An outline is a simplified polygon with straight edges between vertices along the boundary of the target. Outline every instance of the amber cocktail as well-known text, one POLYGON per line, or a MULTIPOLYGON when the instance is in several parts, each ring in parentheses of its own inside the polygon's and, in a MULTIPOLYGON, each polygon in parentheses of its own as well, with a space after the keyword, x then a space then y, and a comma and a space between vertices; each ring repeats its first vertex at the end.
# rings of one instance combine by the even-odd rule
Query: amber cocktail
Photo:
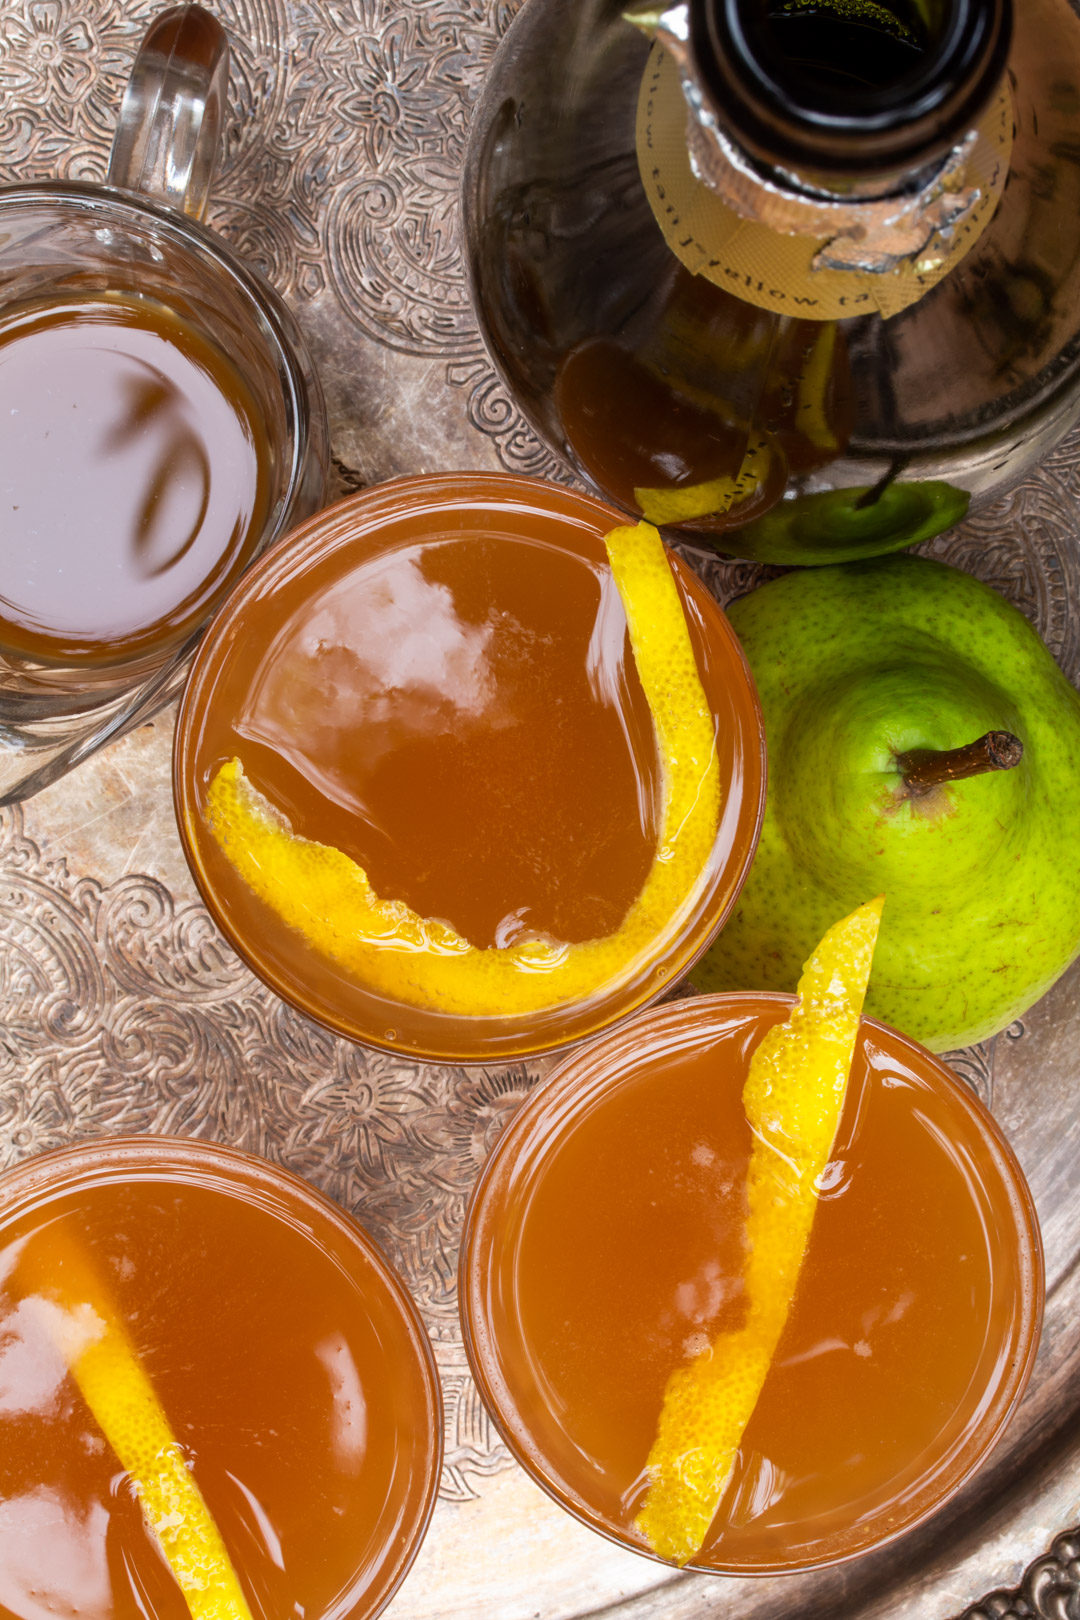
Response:
MULTIPOLYGON (((817 1567, 866 1551, 919 1522, 954 1492, 992 1446, 1023 1391, 1034 1357, 1042 1306, 1041 1248, 1030 1196, 1013 1155, 984 1108, 938 1060, 894 1031, 864 1019, 837 1139, 826 1173, 792 1310, 740 1447, 736 1466, 694 1567, 717 1572, 764 1573, 817 1567)), ((593 1528, 644 1553, 649 1550, 635 1524, 647 1486, 646 1466, 670 1375, 742 1324, 746 1177, 751 1141, 741 1099, 749 1058, 764 1033, 789 1014, 789 998, 759 994, 701 998, 656 1011, 570 1057, 514 1118, 482 1173, 468 1216, 459 1280, 466 1346, 484 1400, 517 1459, 558 1502, 593 1528)))
POLYGON ((430 1346, 407 1293, 377 1248, 340 1210, 296 1178, 259 1159, 208 1144, 116 1138, 71 1148, 26 1162, 0 1179, 0 1617, 34 1620, 47 1613, 125 1620, 188 1620, 195 1611, 209 1620, 304 1616, 304 1620, 370 1620, 397 1589, 417 1551, 434 1505, 441 1455, 441 1405, 430 1346))
POLYGON ((200 890, 229 939, 268 985, 306 1012, 351 1038, 420 1056, 478 1062, 549 1049, 593 1033, 654 998, 686 971, 733 905, 756 843, 764 789, 764 743, 757 700, 738 645, 717 603, 678 561, 675 612, 699 693, 691 717, 704 732, 717 803, 693 880, 675 912, 617 963, 591 944, 617 935, 659 867, 672 858, 659 833, 667 803, 654 712, 645 693, 603 537, 623 520, 601 502, 552 486, 502 475, 460 474, 398 481, 341 503, 308 523, 246 576, 204 642, 185 695, 176 737, 175 782, 181 837, 200 890), (309 901, 302 862, 275 902, 257 889, 278 858, 259 844, 246 877, 236 863, 252 851, 243 831, 223 840, 217 794, 227 767, 255 792, 267 833, 276 825, 308 851, 321 880, 332 852, 347 885, 360 870, 383 906, 396 904, 408 921, 407 937, 364 942, 368 967, 351 962, 348 921, 322 946, 340 906, 331 880, 309 901), (535 947, 545 960, 529 960, 507 992, 469 984, 457 999, 404 982, 431 958, 484 954, 481 972, 506 983, 504 952, 535 947), (548 966, 582 947, 598 959, 595 981, 545 1001, 548 966))

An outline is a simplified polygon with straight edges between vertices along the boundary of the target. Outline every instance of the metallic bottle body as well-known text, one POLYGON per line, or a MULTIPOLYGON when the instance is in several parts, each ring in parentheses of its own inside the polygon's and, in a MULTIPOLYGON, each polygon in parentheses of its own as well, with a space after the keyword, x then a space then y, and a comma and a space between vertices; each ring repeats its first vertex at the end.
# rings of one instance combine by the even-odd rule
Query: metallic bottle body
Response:
POLYGON ((838 320, 828 382, 810 402, 799 398, 821 324, 775 316, 682 267, 665 241, 642 185, 634 136, 638 93, 651 46, 622 16, 620 0, 529 0, 502 44, 475 118, 466 173, 466 234, 476 310, 492 353, 525 417, 584 479, 630 512, 642 510, 642 487, 693 488, 744 475, 729 510, 700 513, 669 507, 669 523, 725 551, 772 561, 822 562, 894 549, 949 526, 967 507, 1008 487, 1053 446, 1080 417, 1080 22, 1069 0, 1021 0, 1006 74, 1016 123, 1008 179, 995 214, 975 244, 944 280, 899 314, 838 320), (747 495, 746 456, 760 430, 772 448, 747 495))

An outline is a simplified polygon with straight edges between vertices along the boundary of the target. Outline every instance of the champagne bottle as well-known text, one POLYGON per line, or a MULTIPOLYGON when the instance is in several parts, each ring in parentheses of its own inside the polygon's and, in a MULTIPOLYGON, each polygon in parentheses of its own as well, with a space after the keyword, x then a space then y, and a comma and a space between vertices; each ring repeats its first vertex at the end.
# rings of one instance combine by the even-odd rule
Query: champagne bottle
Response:
POLYGON ((466 243, 476 311, 495 361, 527 419, 585 480, 621 507, 731 554, 784 563, 819 563, 885 552, 933 536, 1018 478, 1080 418, 1080 20, 1067 0, 972 0, 686 0, 645 13, 630 0, 529 0, 503 40, 475 116, 465 174, 466 243))

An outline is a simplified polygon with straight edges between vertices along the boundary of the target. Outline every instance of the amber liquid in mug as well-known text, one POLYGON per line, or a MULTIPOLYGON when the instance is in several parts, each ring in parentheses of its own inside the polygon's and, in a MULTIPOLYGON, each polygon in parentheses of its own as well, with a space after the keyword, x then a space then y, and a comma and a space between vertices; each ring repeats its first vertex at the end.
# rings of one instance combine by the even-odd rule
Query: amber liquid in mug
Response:
MULTIPOLYGON (((616 931, 641 888, 655 853, 661 783, 652 718, 638 679, 619 595, 595 535, 596 559, 566 544, 567 525, 554 515, 514 511, 512 534, 494 512, 485 533, 472 512, 458 534, 449 519, 422 511, 394 514, 394 546, 344 544, 312 567, 279 568, 204 650, 180 726, 180 775, 193 774, 195 806, 221 763, 238 756, 248 777, 303 837, 338 848, 363 867, 379 897, 403 901, 422 917, 445 919, 475 947, 506 946, 531 933, 575 943, 616 931)), ((379 1000, 281 922, 234 874, 199 816, 182 814, 212 889, 251 961, 307 1009, 367 1038, 437 1051, 443 1039, 484 1048, 484 1035, 431 1029, 449 1017, 379 1000)), ((699 652, 704 688, 718 715, 718 746, 726 814, 715 859, 734 860, 754 825, 740 811, 760 780, 744 757, 744 738, 758 739, 752 690, 699 652)), ((560 1031, 566 1016, 556 1007, 546 1027, 560 1031)))
POLYGON ((0 1615, 5 1620, 41 1620, 57 1614, 99 1620, 191 1620, 184 1598, 143 1518, 131 1484, 34 1309, 37 1279, 48 1274, 51 1223, 59 1223, 103 1285, 113 1316, 126 1330, 225 1544, 255 1620, 341 1620, 370 1614, 369 1598, 385 1593, 433 1486, 436 1417, 417 1348, 373 1267, 358 1264, 349 1248, 304 1230, 310 1214, 276 1190, 255 1198, 175 1175, 147 1176, 144 1165, 135 1180, 98 1183, 40 1204, 5 1227, 0 1238, 0 1615), (21 1251, 29 1237, 34 1258, 32 1271, 21 1251))
MULTIPOLYGON (((974 1128, 969 1112, 927 1081, 928 1056, 904 1045, 893 1053, 870 1032, 857 1064, 791 1314, 741 1447, 735 1473, 697 1563, 729 1569, 778 1569, 844 1557, 911 1523, 967 1469, 980 1425, 1025 1352, 1017 1322, 1033 1320, 1032 1272, 1018 1254, 1016 1201, 1002 1188, 1001 1163, 974 1128)), ((646 1483, 645 1468, 670 1374, 744 1319, 743 1262, 746 1175, 751 1139, 740 1096, 750 1052, 776 1014, 756 1012, 704 1044, 652 1046, 641 1073, 625 1057, 614 1088, 584 1073, 560 1088, 483 1190, 470 1243, 464 1302, 483 1381, 521 1460, 536 1465, 561 1501, 632 1542, 646 1483)))
POLYGON ((14 655, 55 663, 115 663, 177 643, 197 625, 249 558, 261 535, 268 507, 267 434, 253 397, 231 361, 181 317, 155 301, 117 294, 11 309, 0 325, 0 648, 14 655))

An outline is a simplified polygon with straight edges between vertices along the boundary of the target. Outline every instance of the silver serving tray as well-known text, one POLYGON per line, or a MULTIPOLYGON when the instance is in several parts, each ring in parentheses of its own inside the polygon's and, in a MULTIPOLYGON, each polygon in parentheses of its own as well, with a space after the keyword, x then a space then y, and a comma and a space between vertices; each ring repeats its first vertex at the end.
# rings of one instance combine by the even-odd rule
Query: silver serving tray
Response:
MULTIPOLYGON (((954 1059, 1008 1131, 1030 1180, 1044 1229, 1049 1283, 1045 1336, 1030 1391, 990 1465, 948 1511, 886 1552, 818 1576, 742 1581, 679 1575, 608 1544, 559 1511, 504 1454, 467 1374, 456 1317, 455 1257, 467 1191, 504 1121, 548 1066, 541 1062, 491 1070, 427 1066, 347 1045, 293 1013, 245 972, 197 902, 174 831, 168 780, 172 714, 166 713, 0 823, 0 1164, 80 1138, 119 1131, 176 1133, 220 1139, 276 1158, 333 1195, 370 1229, 409 1279, 435 1343, 447 1402, 447 1451, 440 1503, 418 1563, 391 1607, 395 1620, 564 1620, 587 1615, 615 1620, 906 1616, 913 1620, 1075 1620, 1080 1614, 1080 1534, 1062 1533, 1080 1514, 1080 1108, 1080 970, 1002 1037, 954 1059)), ((234 47, 226 153, 210 221, 287 296, 319 361, 332 412, 336 493, 403 473, 474 466, 565 476, 523 425, 490 367, 470 314, 458 247, 458 185, 470 108, 513 0, 218 0, 234 47)), ((139 0, 0 0, 0 180, 102 176, 121 91, 138 39, 158 6, 139 0)), ((1080 488, 1080 440, 1071 442, 1013 496, 931 549, 1001 588, 1030 616, 1071 678, 1080 679, 1080 564, 1074 540, 1080 488)), ((723 600, 748 588, 753 569, 692 557, 723 600)))

